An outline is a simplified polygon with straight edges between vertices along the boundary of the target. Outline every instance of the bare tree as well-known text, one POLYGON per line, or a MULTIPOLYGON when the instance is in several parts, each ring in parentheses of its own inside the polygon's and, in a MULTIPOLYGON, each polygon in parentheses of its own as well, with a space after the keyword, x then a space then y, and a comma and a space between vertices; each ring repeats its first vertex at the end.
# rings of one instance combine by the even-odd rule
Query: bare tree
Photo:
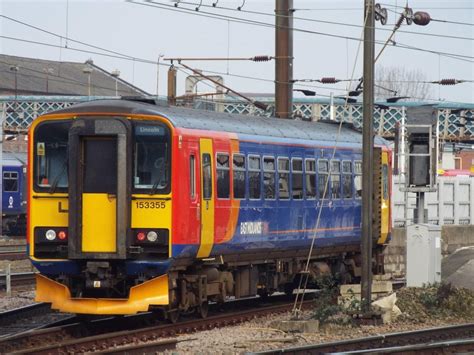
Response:
POLYGON ((426 83, 427 79, 424 73, 419 69, 409 69, 402 67, 391 67, 377 66, 375 78, 375 98, 384 98, 396 96, 408 96, 412 100, 419 101, 430 97, 432 89, 431 84, 426 83))

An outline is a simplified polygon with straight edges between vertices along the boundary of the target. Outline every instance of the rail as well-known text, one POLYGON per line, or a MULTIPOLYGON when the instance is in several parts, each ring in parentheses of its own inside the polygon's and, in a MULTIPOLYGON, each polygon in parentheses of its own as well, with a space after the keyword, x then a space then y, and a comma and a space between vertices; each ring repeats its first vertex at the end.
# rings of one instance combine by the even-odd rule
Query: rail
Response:
POLYGON ((432 344, 438 343, 439 346, 444 343, 447 347, 450 341, 460 342, 464 340, 472 339, 474 332, 474 323, 465 324, 403 332, 393 333, 334 342, 308 345, 305 346, 257 352, 251 354, 313 354, 325 353, 346 352, 366 351, 379 353, 388 352, 392 348, 402 349, 403 346, 409 346, 423 348, 427 348, 432 344))
MULTIPOLYGON (((175 346, 176 341, 168 343, 159 343, 160 340, 180 334, 192 333, 197 331, 238 324, 245 321, 271 314, 290 311, 294 302, 287 299, 276 305, 265 306, 257 299, 229 302, 210 310, 212 314, 207 318, 186 320, 173 324, 163 323, 153 326, 149 326, 150 322, 156 321, 157 314, 150 313, 128 317, 109 317, 97 320, 44 329, 15 336, 0 340, 0 353, 9 353, 18 351, 37 354, 91 352, 98 349, 102 351, 111 350, 120 350, 119 346, 127 347, 139 344, 145 349, 148 341, 150 347, 161 347, 161 351, 166 348, 170 349, 175 346), (123 329, 118 331, 110 331, 119 327, 123 329), (243 310, 235 311, 235 308, 247 308, 243 310), (224 310, 225 314, 219 313, 224 310)), ((306 306, 312 304, 313 300, 307 301, 306 306)))
POLYGON ((11 290, 11 286, 19 286, 30 285, 35 282, 35 278, 36 272, 9 273, 7 268, 7 272, 4 274, 0 274, 0 289, 11 290))

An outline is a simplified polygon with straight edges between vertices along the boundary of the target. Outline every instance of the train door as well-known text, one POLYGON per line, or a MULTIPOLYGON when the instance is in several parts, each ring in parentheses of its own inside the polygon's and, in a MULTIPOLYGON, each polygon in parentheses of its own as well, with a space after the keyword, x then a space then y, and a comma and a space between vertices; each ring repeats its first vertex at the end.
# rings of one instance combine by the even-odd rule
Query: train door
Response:
POLYGON ((200 245, 197 256, 200 258, 204 258, 209 256, 213 245, 214 235, 214 196, 213 171, 214 173, 213 164, 213 155, 212 140, 207 138, 200 138, 200 145, 201 179, 201 224, 200 245))
POLYGON ((116 174, 111 173, 117 171, 117 139, 113 137, 85 137, 83 140, 83 153, 82 157, 84 166, 84 173, 82 197, 82 252, 116 252, 116 207, 117 179, 116 174))
POLYGON ((129 158, 127 139, 129 131, 128 124, 118 120, 85 120, 81 122, 75 122, 70 132, 69 157, 69 224, 70 230, 69 247, 69 258, 126 258, 126 238, 129 222, 129 189, 130 171, 128 162, 129 158))

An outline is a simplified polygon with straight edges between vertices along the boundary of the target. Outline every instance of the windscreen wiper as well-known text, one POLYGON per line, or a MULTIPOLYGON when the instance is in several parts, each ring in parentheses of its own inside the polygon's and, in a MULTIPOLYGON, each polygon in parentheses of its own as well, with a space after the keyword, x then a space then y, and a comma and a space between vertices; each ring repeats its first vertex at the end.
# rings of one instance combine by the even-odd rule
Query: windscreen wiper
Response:
MULTIPOLYGON (((150 190, 150 195, 154 195, 156 192, 160 184, 163 179, 164 175, 166 175, 166 171, 163 171, 156 180, 150 190)), ((157 170, 160 172, 165 164, 165 161, 163 161, 157 170)))
POLYGON ((155 182, 150 190, 150 195, 154 195, 156 192, 162 180, 164 174, 160 174, 160 176, 155 182))
POLYGON ((49 191, 50 194, 55 193, 57 187, 59 183, 61 178, 67 170, 68 163, 68 159, 66 158, 63 163, 62 166, 61 170, 54 178, 50 188, 49 191))

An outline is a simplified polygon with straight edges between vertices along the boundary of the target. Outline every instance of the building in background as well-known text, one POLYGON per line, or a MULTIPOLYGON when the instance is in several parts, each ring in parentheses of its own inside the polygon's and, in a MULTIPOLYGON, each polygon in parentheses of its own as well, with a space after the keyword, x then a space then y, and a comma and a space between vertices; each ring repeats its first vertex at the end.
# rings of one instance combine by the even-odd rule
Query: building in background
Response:
POLYGON ((53 61, 5 55, 0 55, 0 96, 7 96, 130 96, 149 96, 147 92, 135 86, 120 78, 120 72, 116 70, 110 72, 96 65, 89 59, 85 63, 53 61))
POLYGON ((0 119, 4 133, 2 150, 8 152, 26 152, 26 129, 34 118, 49 111, 60 109, 79 102, 101 97, 135 96, 149 96, 150 94, 143 90, 120 78, 120 72, 116 70, 110 72, 94 64, 93 60, 88 60, 84 63, 53 61, 5 55, 0 55, 0 99, 2 103, 0 110, 0 119), (12 127, 11 122, 17 123, 12 127))

